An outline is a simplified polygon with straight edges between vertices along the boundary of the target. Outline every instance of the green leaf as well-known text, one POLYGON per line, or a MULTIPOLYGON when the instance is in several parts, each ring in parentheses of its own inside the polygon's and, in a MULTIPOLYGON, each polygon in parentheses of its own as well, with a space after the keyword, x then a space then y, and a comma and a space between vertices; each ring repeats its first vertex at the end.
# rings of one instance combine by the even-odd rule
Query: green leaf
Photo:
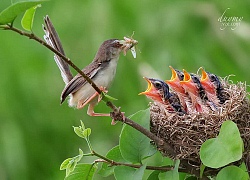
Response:
POLYGON ((92 164, 84 164, 83 163, 76 165, 76 166, 73 172, 70 173, 68 177, 65 178, 65 180, 92 180, 95 172, 96 172, 97 168, 97 166, 92 164))
POLYGON ((110 101, 114 101, 119 99, 113 98, 115 97, 110 96, 107 94, 103 92, 102 93, 102 100, 105 102, 110 101))
POLYGON ((228 166, 224 168, 218 173, 218 174, 216 178, 216 180, 248 180, 248 173, 244 171, 240 168, 236 166, 228 166))
POLYGON ((63 170, 67 168, 69 163, 72 159, 73 158, 69 158, 65 160, 64 160, 61 165, 60 168, 60 170, 63 170))
POLYGON ((157 170, 155 171, 154 171, 151 173, 147 179, 148 180, 159 180, 158 175, 159 177, 159 173, 162 172, 157 170))
POLYGON ((85 127, 85 126, 83 122, 82 123, 82 119, 81 121, 80 119, 81 127, 84 131, 85 127))
POLYGON ((41 5, 39 4, 27 10, 26 11, 21 21, 22 26, 25 30, 30 31, 32 30, 33 22, 34 17, 35 13, 37 7, 41 7, 41 5))
MULTIPOLYGON (((117 162, 126 163, 127 161, 123 159, 123 158, 120 152, 119 146, 117 146, 113 148, 107 153, 106 158, 107 156, 107 158, 117 162)), ((114 173, 114 170, 115 166, 110 166, 109 164, 105 163, 103 163, 101 168, 99 172, 98 172, 101 176, 106 177, 114 173)))
POLYGON ((179 169, 180 160, 176 160, 174 169, 172 171, 168 171, 163 173, 160 173, 158 177, 159 179, 160 180, 167 180, 165 179, 170 180, 177 180, 181 179, 179 177, 178 167, 179 169))
POLYGON ((66 167, 66 177, 69 176, 70 173, 73 172, 77 164, 77 163, 73 158, 71 162, 70 160, 70 164, 69 162, 67 169, 66 167))
POLYGON ((79 155, 82 156, 83 156, 83 152, 79 147, 79 155))
POLYGON ((230 121, 225 121, 222 125, 218 136, 219 137, 210 139, 203 143, 200 150, 200 156, 202 163, 206 166, 213 168, 217 168, 222 167, 230 163, 241 159, 242 155, 242 147, 243 145, 239 130, 238 130, 237 126, 234 122, 230 121))
POLYGON ((114 169, 115 177, 116 179, 121 180, 129 180, 127 179, 136 180, 141 180, 143 176, 146 166, 147 165, 144 165, 138 169, 130 168, 132 167, 122 166, 118 166, 114 169))
POLYGON ((0 13, 0 25, 9 24, 7 23, 12 23, 16 17, 16 16, 37 5, 43 3, 41 2, 45 2, 45 0, 32 0, 30 1, 24 1, 15 3, 10 6, 4 10, 0 13))
POLYGON ((170 180, 179 180, 179 173, 174 170, 170 171, 169 171, 162 173, 160 173, 158 177, 159 179, 160 180, 167 180, 165 179, 170 180))
POLYGON ((245 163, 244 162, 238 167, 240 168, 245 172, 248 178, 249 180, 250 178, 249 177, 248 170, 245 163))
POLYGON ((74 161, 77 163, 78 162, 82 159, 83 155, 83 151, 79 148, 79 155, 74 157, 74 161))
MULTIPOLYGON (((138 131, 127 125, 125 125, 121 133, 120 138, 120 150, 123 157, 126 160, 133 163, 141 163, 142 160, 147 157, 153 155, 156 151, 157 150, 152 150, 152 146, 150 144, 150 139, 138 131)), ((136 122, 142 126, 147 129, 149 129, 150 116, 149 109, 141 111, 140 111, 130 117, 131 118, 136 122)))
POLYGON ((74 131, 79 137, 84 138, 86 137, 83 135, 83 131, 81 127, 73 127, 74 129, 74 131))
POLYGON ((200 178, 202 178, 204 171, 206 167, 204 164, 201 164, 200 171, 200 178))
POLYGON ((89 128, 85 128, 87 129, 83 130, 83 133, 82 133, 85 138, 89 137, 91 133, 91 129, 89 128))

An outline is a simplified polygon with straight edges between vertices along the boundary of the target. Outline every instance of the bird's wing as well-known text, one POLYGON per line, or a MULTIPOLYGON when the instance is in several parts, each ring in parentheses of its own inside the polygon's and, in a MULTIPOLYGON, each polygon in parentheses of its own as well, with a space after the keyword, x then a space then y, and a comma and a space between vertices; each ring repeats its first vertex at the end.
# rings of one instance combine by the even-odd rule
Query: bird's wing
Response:
MULTIPOLYGON (((44 18, 45 26, 44 25, 43 28, 45 33, 44 38, 47 43, 62 54, 65 55, 63 48, 58 35, 48 15, 44 18)), ((55 53, 54 55, 54 59, 61 73, 61 75, 65 84, 69 83, 73 78, 72 74, 67 63, 58 56, 55 53)))
MULTIPOLYGON (((79 74, 77 74, 66 86, 63 91, 61 95, 61 103, 63 103, 63 102, 69 94, 74 93, 80 89, 83 86, 87 83, 86 79, 84 78, 79 74)), ((87 66, 83 69, 83 73, 87 75, 88 77, 92 79, 98 74, 99 70, 103 68, 107 65, 108 65, 108 62, 97 63, 93 63, 93 62, 87 66)))

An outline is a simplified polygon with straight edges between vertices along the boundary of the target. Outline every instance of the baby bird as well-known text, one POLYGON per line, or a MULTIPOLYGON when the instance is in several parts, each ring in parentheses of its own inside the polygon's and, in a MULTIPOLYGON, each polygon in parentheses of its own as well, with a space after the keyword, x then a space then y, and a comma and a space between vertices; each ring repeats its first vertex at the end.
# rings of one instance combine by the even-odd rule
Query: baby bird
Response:
POLYGON ((212 110, 216 110, 216 108, 213 104, 212 102, 209 102, 204 89, 201 84, 198 77, 197 76, 193 74, 189 74, 186 70, 183 69, 184 74, 184 78, 183 81, 180 81, 181 84, 185 90, 189 95, 191 99, 192 103, 195 108, 197 112, 208 112, 208 108, 202 103, 207 103, 212 110))
POLYGON ((143 94, 154 101, 159 103, 165 105, 170 112, 172 111, 177 112, 181 114, 186 114, 186 112, 183 108, 177 95, 169 91, 169 87, 164 81, 156 79, 143 77, 148 83, 148 87, 146 91, 140 93, 139 95, 143 94))
POLYGON ((200 81, 205 90, 208 97, 208 98, 216 104, 223 104, 228 98, 225 96, 224 89, 218 77, 214 74, 207 72, 202 68, 200 68, 202 72, 202 75, 200 81))
POLYGON ((172 75, 170 80, 167 80, 165 81, 174 92, 176 92, 177 95, 179 99, 181 104, 186 112, 188 112, 187 102, 188 100, 188 95, 185 91, 185 90, 180 83, 180 81, 182 81, 184 77, 184 73, 176 69, 175 69, 171 66, 168 67, 171 69, 172 75))

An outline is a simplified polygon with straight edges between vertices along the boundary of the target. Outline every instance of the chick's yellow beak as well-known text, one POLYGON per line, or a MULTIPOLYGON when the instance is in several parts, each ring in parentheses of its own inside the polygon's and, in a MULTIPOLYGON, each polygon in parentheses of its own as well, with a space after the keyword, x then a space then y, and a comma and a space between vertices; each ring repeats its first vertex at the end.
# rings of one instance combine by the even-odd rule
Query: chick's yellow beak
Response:
POLYGON ((209 79, 208 75, 205 70, 201 67, 200 70, 201 68, 202 74, 201 79, 199 80, 204 81, 209 81, 209 79))
POLYGON ((212 83, 209 78, 209 76, 206 71, 202 68, 200 68, 202 72, 202 75, 200 81, 202 85, 206 90, 207 91, 212 94, 213 94, 217 93, 215 91, 215 89, 212 83))
POLYGON ((184 89, 188 92, 190 92, 194 94, 197 94, 197 88, 195 84, 192 80, 191 76, 184 68, 183 70, 184 76, 183 81, 180 81, 180 82, 184 89))
POLYGON ((183 81, 180 81, 186 83, 187 83, 191 81, 191 77, 189 73, 184 69, 183 70, 184 76, 183 81))
POLYGON ((153 86, 151 82, 147 77, 143 77, 148 83, 148 85, 147 90, 138 94, 139 95, 150 95, 152 90, 153 90, 153 86))
POLYGON ((176 73, 175 69, 171 66, 168 67, 171 69, 172 75, 170 81, 174 81, 178 79, 177 73, 176 73))
POLYGON ((174 90, 180 93, 185 93, 185 91, 181 85, 180 82, 179 78, 175 69, 171 66, 168 67, 171 69, 172 75, 170 80, 166 80, 165 82, 174 90))
POLYGON ((179 79, 175 70, 172 66, 169 66, 170 70, 171 68, 172 75, 170 80, 169 80, 164 81, 168 84, 173 86, 179 83, 179 79))

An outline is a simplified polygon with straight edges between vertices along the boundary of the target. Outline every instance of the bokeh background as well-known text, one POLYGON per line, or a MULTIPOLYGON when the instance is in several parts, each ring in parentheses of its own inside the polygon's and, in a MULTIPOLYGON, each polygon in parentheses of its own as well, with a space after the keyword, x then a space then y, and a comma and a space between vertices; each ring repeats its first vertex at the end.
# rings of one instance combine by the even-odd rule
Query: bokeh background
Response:
MULTIPOLYGON (((82 68, 91 62, 100 44, 105 40, 112 38, 117 38, 121 39, 125 36, 130 36, 135 31, 134 38, 139 41, 137 59, 134 60, 130 52, 125 56, 121 55, 117 70, 117 74, 113 84, 109 91, 110 95, 119 99, 115 104, 122 107, 122 111, 129 115, 148 107, 149 100, 136 94, 146 89, 147 83, 143 80, 143 76, 165 79, 169 79, 171 75, 168 65, 171 65, 179 70, 184 68, 190 72, 197 72, 198 68, 202 66, 207 70, 221 76, 236 75, 230 78, 233 82, 241 81, 250 83, 250 1, 215 1, 172 1, 160 0, 154 1, 150 0, 138 1, 130 0, 122 1, 112 0, 108 1, 98 0, 61 0, 44 2, 36 13, 33 30, 36 35, 43 37, 42 25, 44 15, 49 15, 60 37, 67 56, 77 65, 82 68), (230 27, 220 30, 222 24, 217 20, 227 8, 226 16, 243 17, 239 27, 232 31, 230 27)), ((121 122, 114 126, 110 126, 111 118, 103 117, 90 117, 86 115, 86 108, 79 110, 68 107, 66 103, 60 106, 60 95, 64 85, 50 51, 39 44, 15 33, 1 30, 0 35, 0 180, 47 179, 64 179, 65 171, 59 171, 59 166, 64 159, 78 155, 78 147, 87 152, 87 147, 84 141, 79 138, 74 134, 72 126, 78 126, 81 120, 92 129, 91 141, 94 149, 101 154, 105 155, 110 148, 118 144, 120 131, 122 127, 121 122)), ((96 112, 110 112, 103 102, 96 108, 96 112)), ((0 0, 0 11, 10 5, 10 0, 0 0)), ((14 26, 19 27, 21 17, 17 17, 14 26)), ((94 179, 113 179, 112 177, 106 178, 96 175, 94 179)), ((85 158, 84 162, 92 162, 92 158, 85 158)))

